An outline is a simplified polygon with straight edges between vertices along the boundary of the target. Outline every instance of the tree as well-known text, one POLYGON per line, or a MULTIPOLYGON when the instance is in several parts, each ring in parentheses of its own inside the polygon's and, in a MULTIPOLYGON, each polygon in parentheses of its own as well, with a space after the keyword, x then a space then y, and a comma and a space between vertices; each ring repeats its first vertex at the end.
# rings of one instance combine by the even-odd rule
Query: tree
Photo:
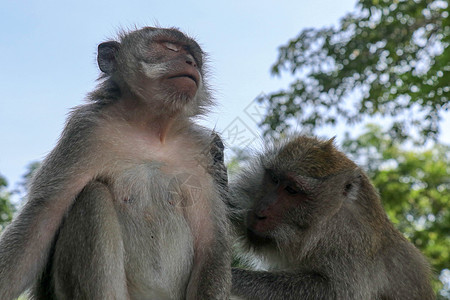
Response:
POLYGON ((14 208, 10 201, 11 194, 10 192, 6 190, 7 185, 7 181, 4 177, 0 176, 0 232, 1 232, 5 225, 6 225, 11 221, 14 210, 14 208))
MULTIPOLYGON (((351 139, 348 135, 343 145, 343 149, 363 166, 380 194, 383 204, 390 219, 399 230, 428 258, 434 269, 443 277, 450 267, 450 209, 450 146, 436 144, 427 150, 404 150, 377 126, 371 125, 367 127, 367 132, 355 139, 351 139)), ((450 289, 442 289, 443 283, 436 278, 433 283, 436 291, 441 290, 440 295, 450 298, 450 289)))
POLYGON ((11 202, 11 197, 13 194, 21 196, 26 195, 30 181, 34 173, 39 167, 41 163, 39 162, 31 162, 27 167, 27 171, 22 177, 22 181, 19 185, 19 188, 12 191, 7 191, 7 182, 5 178, 0 175, 0 233, 4 227, 11 222, 13 214, 16 210, 16 208, 11 202))
POLYGON ((418 133, 422 140, 436 139, 439 133, 440 112, 447 111, 449 107, 450 57, 450 23, 448 2, 439 0, 360 0, 356 7, 356 11, 348 14, 340 22, 339 26, 320 29, 304 29, 298 36, 279 48, 279 56, 272 68, 272 74, 279 75, 284 71, 288 71, 296 78, 286 90, 281 90, 258 98, 259 102, 264 102, 268 108, 266 117, 261 124, 266 134, 282 133, 294 121, 311 130, 326 125, 335 125, 339 120, 352 124, 373 117, 387 118, 391 124, 389 132, 392 137, 404 139, 409 137, 407 133, 413 130, 418 133))

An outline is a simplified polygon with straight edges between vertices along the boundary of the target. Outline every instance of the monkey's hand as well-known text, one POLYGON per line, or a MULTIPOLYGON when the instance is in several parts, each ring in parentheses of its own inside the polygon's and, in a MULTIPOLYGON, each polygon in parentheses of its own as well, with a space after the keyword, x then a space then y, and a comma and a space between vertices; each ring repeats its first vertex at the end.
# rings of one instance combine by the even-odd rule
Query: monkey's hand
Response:
POLYGON ((327 279, 319 274, 314 272, 274 272, 246 270, 237 268, 232 268, 232 295, 241 297, 245 299, 276 300, 275 299, 293 300, 302 299, 337 299, 331 288, 327 279))
POLYGON ((213 177, 216 182, 223 190, 228 191, 228 180, 227 169, 224 163, 224 145, 220 137, 217 133, 213 131, 211 135, 212 139, 210 150, 211 155, 213 160, 212 164, 208 168, 210 173, 213 177))

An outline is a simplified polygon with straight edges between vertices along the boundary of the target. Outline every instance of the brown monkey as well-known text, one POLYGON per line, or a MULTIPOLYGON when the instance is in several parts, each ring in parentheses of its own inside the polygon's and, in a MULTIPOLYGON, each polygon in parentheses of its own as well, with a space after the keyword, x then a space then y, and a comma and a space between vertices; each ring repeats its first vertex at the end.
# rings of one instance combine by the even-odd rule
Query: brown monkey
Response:
POLYGON ((100 44, 98 48, 98 63, 103 80, 95 91, 88 96, 90 102, 74 109, 56 147, 48 156, 32 182, 27 202, 20 213, 2 235, 0 242, 0 299, 12 299, 36 282, 34 297, 41 299, 227 299, 231 283, 230 260, 227 233, 226 207, 223 201, 224 187, 210 172, 215 169, 210 150, 218 143, 217 138, 209 131, 195 124, 192 119, 203 113, 211 102, 211 96, 205 81, 204 53, 196 42, 177 30, 146 27, 139 30, 122 34, 119 41, 111 41, 100 44))
POLYGON ((426 300, 434 298, 429 279, 430 273, 428 264, 420 252, 395 229, 388 219, 376 191, 363 171, 333 146, 333 140, 325 141, 303 136, 295 136, 282 143, 275 145, 262 154, 230 184, 230 204, 234 211, 234 223, 239 243, 245 251, 259 258, 265 272, 232 268, 232 294, 244 299, 333 299, 426 300))

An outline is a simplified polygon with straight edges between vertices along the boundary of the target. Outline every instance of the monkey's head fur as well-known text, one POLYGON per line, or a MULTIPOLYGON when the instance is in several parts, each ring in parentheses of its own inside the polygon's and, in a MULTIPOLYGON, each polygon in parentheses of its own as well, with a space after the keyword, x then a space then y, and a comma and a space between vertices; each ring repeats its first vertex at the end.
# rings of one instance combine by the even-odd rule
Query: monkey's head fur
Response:
POLYGON ((189 117, 203 114, 212 103, 212 98, 204 79, 207 72, 204 65, 205 54, 196 41, 174 28, 167 28, 145 27, 138 30, 127 32, 121 32, 117 40, 113 40, 102 43, 98 46, 98 55, 97 59, 99 67, 102 73, 99 79, 102 81, 96 90, 89 95, 89 99, 105 104, 119 99, 130 98, 148 102, 153 112, 168 115, 175 115, 179 114, 189 117))
MULTIPOLYGON (((377 237, 375 227, 383 222, 386 217, 377 193, 362 170, 333 145, 333 140, 321 140, 317 138, 296 135, 271 144, 264 152, 257 156, 247 169, 243 170, 230 184, 232 215, 238 243, 248 253, 256 255, 263 263, 270 260, 270 267, 292 267, 292 264, 299 263, 314 251, 318 253, 322 249, 337 249, 341 247, 352 247, 356 252, 362 242, 372 244, 377 237), (343 246, 341 233, 346 235, 355 232, 349 244, 343 246)), ((361 249, 367 248, 364 244, 361 249)))

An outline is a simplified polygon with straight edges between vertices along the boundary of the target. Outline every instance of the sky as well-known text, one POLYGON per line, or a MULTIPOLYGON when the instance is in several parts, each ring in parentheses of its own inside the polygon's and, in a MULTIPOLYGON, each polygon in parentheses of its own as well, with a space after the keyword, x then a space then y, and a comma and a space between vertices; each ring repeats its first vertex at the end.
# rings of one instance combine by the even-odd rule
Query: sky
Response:
MULTIPOLYGON (((270 75, 270 67, 276 60, 278 47, 297 35, 301 30, 310 27, 318 28, 337 24, 339 19, 355 8, 356 0, 308 0, 285 1, 281 0, 199 1, 140 1, 136 0, 118 1, 114 0, 102 1, 58 1, 34 0, 26 1, 2 0, 0 15, 0 91, 0 174, 7 178, 10 188, 15 188, 31 162, 43 159, 55 145, 64 125, 67 114, 72 107, 83 104, 86 94, 94 89, 99 72, 96 62, 96 50, 99 43, 115 37, 119 29, 158 25, 165 27, 177 27, 198 40, 204 51, 209 54, 209 82, 213 89, 217 105, 201 123, 222 133, 227 146, 244 146, 257 140, 260 133, 256 124, 261 108, 253 100, 262 93, 269 93, 286 87, 292 78, 286 76, 279 78, 270 75), (235 131, 246 132, 239 140, 229 132, 235 131)), ((324 134, 330 137, 337 135, 338 142, 343 129, 337 128, 324 134)), ((442 138, 444 142, 450 143, 450 134, 442 138)), ((445 123, 450 125, 447 114, 445 123)))

